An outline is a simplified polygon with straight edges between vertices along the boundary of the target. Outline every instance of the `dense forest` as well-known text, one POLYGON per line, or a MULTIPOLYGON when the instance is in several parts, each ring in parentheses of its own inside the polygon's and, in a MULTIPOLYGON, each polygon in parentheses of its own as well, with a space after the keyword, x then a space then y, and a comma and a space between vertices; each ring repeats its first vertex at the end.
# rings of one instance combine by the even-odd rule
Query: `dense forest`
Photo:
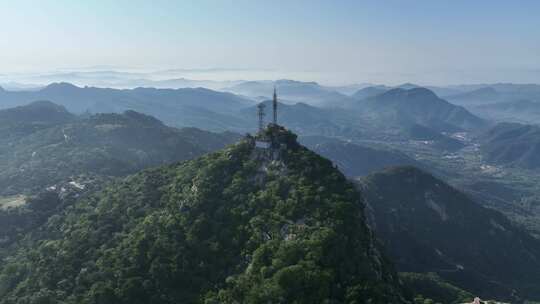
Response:
POLYGON ((0 267, 0 303, 284 303, 405 303, 397 276, 391 264, 381 252, 363 216, 363 204, 357 191, 330 162, 297 144, 295 136, 278 127, 268 131, 279 148, 274 154, 254 148, 252 137, 226 149, 191 161, 144 171, 108 187, 99 193, 83 197, 61 214, 51 216, 40 230, 28 235, 9 259, 0 267))

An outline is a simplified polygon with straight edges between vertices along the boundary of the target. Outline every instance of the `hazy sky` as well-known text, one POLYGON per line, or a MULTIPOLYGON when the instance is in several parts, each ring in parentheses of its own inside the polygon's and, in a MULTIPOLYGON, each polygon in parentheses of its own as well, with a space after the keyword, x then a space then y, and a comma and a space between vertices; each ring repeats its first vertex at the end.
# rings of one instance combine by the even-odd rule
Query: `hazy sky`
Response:
MULTIPOLYGON (((341 1, 337 0, 237 1, 94 0, 90 1, 64 0, 48 1, 0 0, 0 74, 18 71, 38 71, 95 66, 109 66, 154 69, 185 68, 225 68, 262 69, 297 75, 328 83, 376 82, 395 83, 408 81, 429 84, 507 81, 540 83, 540 1, 450 0, 341 1)), ((248 72, 237 71, 239 79, 248 72)))

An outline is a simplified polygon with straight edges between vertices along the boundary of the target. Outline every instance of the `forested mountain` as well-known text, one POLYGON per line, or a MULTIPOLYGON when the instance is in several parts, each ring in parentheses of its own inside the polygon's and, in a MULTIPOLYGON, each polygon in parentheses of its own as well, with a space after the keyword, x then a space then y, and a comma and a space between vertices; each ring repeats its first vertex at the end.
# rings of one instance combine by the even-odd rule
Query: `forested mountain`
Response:
POLYGON ((540 241, 512 224, 507 218, 495 211, 481 207, 464 195, 431 175, 412 167, 398 167, 370 175, 360 182, 360 187, 368 204, 374 229, 400 271, 413 272, 433 272, 460 287, 482 296, 493 297, 518 301, 517 296, 535 299, 540 298, 540 290, 536 282, 540 281, 540 241))
POLYGON ((386 92, 355 103, 352 106, 359 109, 369 115, 376 115, 380 120, 385 120, 389 123, 402 124, 417 124, 425 126, 440 132, 455 132, 461 130, 467 130, 480 128, 484 126, 485 122, 481 119, 468 112, 465 108, 453 105, 438 97, 430 90, 423 88, 401 89, 400 88, 390 90, 386 92))
POLYGON ((68 112, 65 108, 47 101, 38 101, 26 105, 8 109, 0 110, 0 145, 9 145, 12 140, 27 135, 44 128, 72 121, 76 118, 76 116, 68 112))
POLYGON ((51 217, 41 229, 29 235, 16 252, 0 266, 0 303, 324 303, 405 303, 401 295, 396 273, 381 253, 367 226, 359 193, 329 161, 300 146, 294 135, 277 126, 266 130, 265 136, 272 139, 272 150, 256 148, 254 139, 249 137, 236 145, 191 161, 144 171, 112 185, 103 191, 81 199, 62 214, 51 217))
POLYGON ((76 117, 67 111, 65 107, 57 105, 49 101, 36 101, 29 104, 8 109, 0 110, 0 123, 4 125, 7 124, 23 124, 50 125, 64 123, 74 119, 76 117))
POLYGON ((501 123, 490 129, 481 137, 482 143, 480 147, 486 161, 494 164, 515 166, 527 169, 538 169, 540 166, 540 127, 536 125, 528 125, 513 123, 501 123))
POLYGON ((39 102, 22 107, 0 111, 0 133, 11 135, 2 137, 0 151, 0 194, 6 195, 37 191, 70 177, 85 173, 112 176, 126 175, 148 167, 190 159, 220 148, 237 140, 239 135, 231 133, 218 134, 194 129, 177 129, 165 126, 162 122, 152 117, 132 111, 128 111, 122 114, 98 114, 83 118, 77 118, 61 107, 48 102, 39 102))

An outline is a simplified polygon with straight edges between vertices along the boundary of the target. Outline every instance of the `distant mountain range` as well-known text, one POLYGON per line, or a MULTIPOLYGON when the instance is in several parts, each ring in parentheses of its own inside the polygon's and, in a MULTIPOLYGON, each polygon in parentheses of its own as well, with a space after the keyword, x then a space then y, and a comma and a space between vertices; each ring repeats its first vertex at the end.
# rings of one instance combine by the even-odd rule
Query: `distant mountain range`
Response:
POLYGON ((219 92, 201 88, 169 89, 138 88, 130 90, 109 89, 90 87, 81 88, 67 83, 56 83, 36 91, 0 91, 0 104, 5 108, 26 104, 38 100, 49 100, 65 107, 70 111, 76 113, 82 113, 87 111, 91 113, 120 113, 127 110, 132 110, 154 116, 170 125, 177 126, 194 126, 214 130, 222 130, 227 127, 232 129, 242 127, 237 118, 232 114, 236 111, 253 103, 252 101, 229 93, 219 92))
POLYGON ((463 93, 451 95, 446 97, 450 102, 461 105, 468 106, 514 101, 522 99, 536 101, 540 101, 540 85, 534 84, 490 84, 488 85, 469 85, 459 86, 460 89, 465 91, 463 93))
POLYGON ((447 97, 448 99, 457 104, 468 105, 491 103, 497 102, 501 97, 499 93, 492 87, 483 87, 475 90, 447 97))
POLYGON ((464 194, 454 189, 431 175, 412 167, 397 167, 370 175, 360 181, 360 187, 368 204, 368 209, 373 221, 372 226, 387 249, 391 258, 396 262, 398 270, 409 272, 434 272, 458 286, 480 295, 510 300, 514 303, 520 300, 515 297, 522 296, 536 298, 540 297, 540 289, 534 282, 540 281, 540 241, 512 223, 498 212, 484 208, 472 201, 464 194))
POLYGON ((540 120, 540 101, 535 101, 523 99, 515 100, 504 102, 485 104, 474 106, 470 106, 469 109, 476 114, 487 119, 500 122, 513 122, 537 124, 540 120))
POLYGON ((39 73, 20 73, 12 75, 0 75, 0 86, 10 90, 32 90, 44 87, 48 84, 58 82, 67 82, 75 84, 79 86, 92 86, 105 88, 128 89, 132 89, 138 87, 148 87, 174 89, 183 88, 191 88, 202 87, 215 90, 234 85, 243 81, 241 80, 222 81, 218 80, 201 80, 201 77, 213 72, 209 70, 201 74, 202 71, 188 70, 180 70, 146 71, 138 69, 116 70, 112 67, 103 67, 101 68, 80 69, 39 73))
MULTIPOLYGON (((459 131, 477 131, 485 126, 486 122, 461 107, 453 105, 438 97, 430 90, 411 84, 404 84, 401 88, 386 90, 386 87, 379 87, 370 93, 368 88, 363 89, 364 99, 346 96, 314 83, 306 83, 287 80, 277 81, 279 101, 291 102, 300 95, 309 103, 302 102, 287 104, 280 103, 279 122, 302 135, 319 135, 350 139, 418 140, 428 143, 435 149, 453 151, 462 147, 461 143, 447 135, 459 131), (327 106, 313 106, 320 102, 327 106), (288 101, 286 97, 294 98, 288 101)), ((67 83, 56 83, 35 91, 0 91, 0 101, 3 107, 17 106, 37 100, 49 100, 65 107, 70 111, 76 113, 120 113, 131 110, 153 116, 169 125, 177 127, 193 127, 216 131, 230 130, 236 132, 253 132, 257 127, 256 110, 256 101, 230 93, 219 92, 201 88, 169 89, 140 88, 125 90, 88 87, 81 88, 67 83)), ((245 82, 236 86, 237 90, 247 94, 258 94, 261 90, 268 94, 273 93, 273 82, 245 82)), ((271 113, 271 107, 267 106, 267 113, 271 113)))
POLYGON ((327 87, 324 87, 314 82, 303 82, 291 80, 279 80, 275 81, 254 81, 244 82, 225 89, 236 94, 244 95, 250 97, 264 96, 271 99, 275 85, 279 90, 279 96, 281 99, 288 100, 295 103, 301 102, 316 106, 331 107, 338 107, 351 100, 349 96, 338 92, 327 87))
MULTIPOLYGON (((278 123, 282 124, 297 133, 303 135, 319 135, 332 136, 355 137, 361 137, 363 132, 361 129, 361 122, 359 122, 357 116, 342 109, 336 108, 319 108, 305 103, 285 104, 278 102, 278 123)), ((256 123, 257 106, 253 106, 240 111, 241 116, 244 121, 252 121, 251 124, 256 123)), ((267 116, 265 121, 270 123, 272 112, 272 103, 269 99, 262 102, 265 106, 267 116)))

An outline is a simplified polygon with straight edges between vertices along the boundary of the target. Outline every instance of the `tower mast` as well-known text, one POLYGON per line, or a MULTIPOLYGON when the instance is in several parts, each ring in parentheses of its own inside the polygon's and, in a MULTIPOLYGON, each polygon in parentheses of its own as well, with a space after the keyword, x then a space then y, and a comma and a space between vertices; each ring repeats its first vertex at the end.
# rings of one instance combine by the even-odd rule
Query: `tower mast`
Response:
POLYGON ((276 88, 274 84, 273 101, 273 124, 276 125, 277 125, 277 97, 276 88))
POLYGON ((258 117, 259 131, 261 134, 264 128, 264 118, 265 114, 264 111, 265 105, 262 103, 261 103, 257 106, 258 108, 258 117))

